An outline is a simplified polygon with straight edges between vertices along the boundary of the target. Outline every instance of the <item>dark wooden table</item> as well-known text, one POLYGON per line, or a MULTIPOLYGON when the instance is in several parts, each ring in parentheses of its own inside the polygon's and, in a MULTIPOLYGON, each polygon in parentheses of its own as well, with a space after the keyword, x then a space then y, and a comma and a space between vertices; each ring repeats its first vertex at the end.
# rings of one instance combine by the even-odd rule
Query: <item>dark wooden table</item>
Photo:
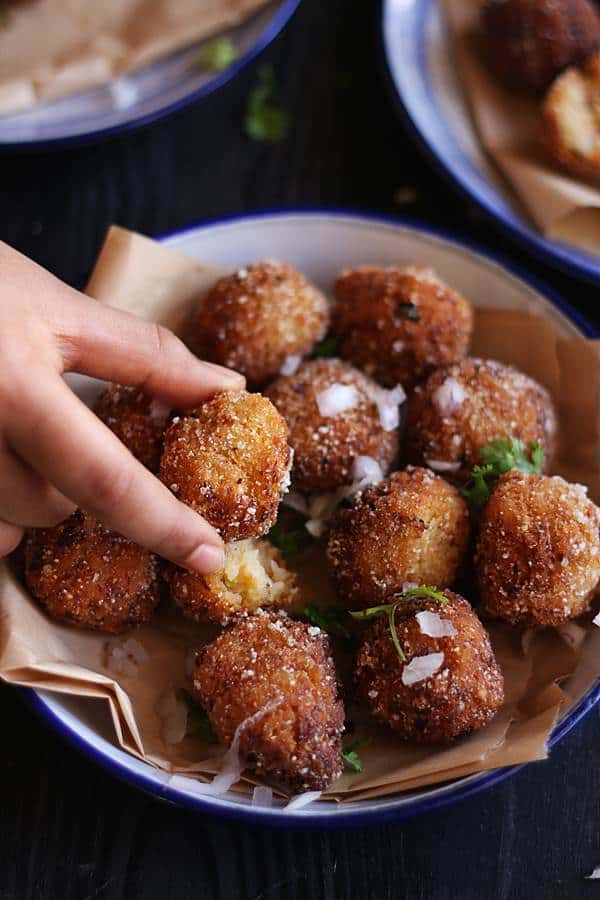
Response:
MULTIPOLYGON (((2 736, 0 743, 0 900, 35 900, 212 898, 381 900, 385 898, 481 900, 600 897, 600 884, 584 879, 600 861, 600 720, 596 710, 543 762, 528 767, 499 787, 446 811, 396 826, 332 833, 249 828, 200 817, 161 804, 112 779, 40 724, 14 690, 1 686, 2 736)), ((50 154, 0 157, 0 236, 75 285, 83 284, 108 225, 113 222, 154 235, 204 219, 247 210, 288 206, 333 206, 415 216, 500 251, 546 280, 599 325, 598 292, 541 267, 517 252, 428 166, 403 130, 386 87, 377 36, 378 5, 371 0, 306 0, 281 39, 265 54, 276 66, 284 100, 292 114, 292 131, 285 143, 267 147, 248 141, 241 128, 245 99, 256 74, 255 67, 202 105, 139 133, 96 146, 50 154), (400 206, 395 199, 407 187, 416 189, 416 203, 400 206)))

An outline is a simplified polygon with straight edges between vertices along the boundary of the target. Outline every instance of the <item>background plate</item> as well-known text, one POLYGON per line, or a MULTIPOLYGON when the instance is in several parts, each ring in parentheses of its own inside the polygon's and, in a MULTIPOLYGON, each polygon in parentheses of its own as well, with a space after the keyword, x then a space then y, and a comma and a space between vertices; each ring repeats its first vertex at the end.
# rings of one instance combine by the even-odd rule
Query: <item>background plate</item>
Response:
MULTIPOLYGON (((199 259, 235 268, 261 258, 278 258, 294 264, 328 293, 341 268, 362 263, 429 265, 458 290, 481 305, 526 309, 552 318, 563 335, 594 335, 593 330, 564 302, 526 276, 511 273, 509 266, 471 247, 406 220, 386 220, 370 216, 333 212, 305 212, 262 213, 197 226, 164 237, 166 244, 199 259)), ((452 783, 385 798, 344 805, 322 802, 287 814, 280 809, 253 809, 248 798, 230 794, 220 797, 201 797, 166 785, 167 775, 115 747, 111 722, 105 704, 46 692, 25 692, 42 716, 68 739, 117 776, 162 799, 208 813, 264 824, 331 828, 375 824, 400 820, 454 803, 492 785, 518 770, 516 766, 465 778, 452 783)), ((583 696, 556 728, 550 744, 556 743, 599 701, 600 687, 596 687, 583 696)))
POLYGON ((435 165, 500 225, 511 238, 544 261, 569 273, 596 282, 600 282, 600 259, 565 243, 544 238, 524 212, 517 200, 480 146, 456 72, 442 15, 436 0, 382 0, 382 40, 391 83, 406 119, 421 145, 429 155, 435 165))
POLYGON ((117 79, 109 85, 62 99, 16 115, 0 117, 0 149, 39 149, 95 140, 145 125, 157 120, 207 96, 229 81, 263 50, 279 33, 293 14, 301 0, 280 0, 271 4, 240 26, 223 31, 221 36, 229 36, 240 50, 239 59, 221 74, 202 73, 197 63, 200 43, 175 53, 124 78, 117 79))

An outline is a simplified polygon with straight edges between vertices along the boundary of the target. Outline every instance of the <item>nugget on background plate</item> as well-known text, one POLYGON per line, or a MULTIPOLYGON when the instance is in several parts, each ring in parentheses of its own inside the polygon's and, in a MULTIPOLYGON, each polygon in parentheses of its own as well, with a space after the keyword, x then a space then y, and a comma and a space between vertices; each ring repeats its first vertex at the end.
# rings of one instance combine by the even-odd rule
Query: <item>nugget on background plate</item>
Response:
POLYGON ((112 384, 101 393, 94 407, 94 411, 104 423, 121 441, 140 462, 153 472, 158 472, 162 449, 162 441, 170 410, 170 406, 134 387, 112 384))

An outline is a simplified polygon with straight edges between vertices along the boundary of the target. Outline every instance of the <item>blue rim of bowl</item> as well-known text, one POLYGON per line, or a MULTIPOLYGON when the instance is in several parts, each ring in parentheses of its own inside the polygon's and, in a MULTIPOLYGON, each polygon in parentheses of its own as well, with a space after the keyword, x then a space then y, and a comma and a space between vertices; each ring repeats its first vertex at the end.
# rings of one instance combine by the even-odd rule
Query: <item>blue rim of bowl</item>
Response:
MULTIPOLYGON (((590 262, 573 260, 567 244, 555 241, 555 250, 548 249, 541 236, 536 235, 534 223, 528 226, 510 218, 496 208, 476 187, 469 183, 468 174, 463 174, 460 168, 437 151, 436 147, 427 137, 413 117, 392 74, 385 20, 386 0, 381 0, 379 22, 379 44, 383 51, 385 64, 381 67, 388 89, 407 131, 434 169, 461 195, 474 203, 502 232, 522 249, 529 252, 543 262, 560 270, 566 274, 586 280, 597 286, 600 280, 600 258, 597 262, 590 255, 590 262)), ((426 62, 424 46, 420 43, 418 49, 420 68, 427 96, 433 109, 437 107, 426 62)), ((418 4, 417 21, 419 34, 423 34, 428 11, 435 0, 415 0, 418 4)))
MULTIPOLYGON (((20 693, 32 709, 59 735, 115 777, 153 797, 204 815, 233 820, 242 823, 274 827, 309 828, 325 830, 391 824, 443 809, 493 787, 523 769, 526 764, 516 765, 472 775, 449 784, 441 795, 416 799, 400 807, 395 807, 393 799, 380 809, 366 811, 338 805, 331 816, 313 815, 309 812, 283 813, 280 809, 267 813, 250 806, 219 806, 210 800, 184 794, 163 784, 159 785, 148 776, 128 770, 112 757, 88 742, 75 730, 50 709, 34 689, 20 687, 20 693)), ((333 208, 300 207, 272 209, 212 218, 156 236, 155 240, 164 241, 200 230, 233 223, 272 218, 326 216, 330 218, 348 219, 369 224, 409 228, 440 239, 460 249, 470 251, 499 266, 539 293, 576 325, 587 337, 596 338, 599 332, 576 310, 555 291, 511 261, 471 240, 456 237, 445 229, 434 227, 415 218, 333 208)), ((600 680, 582 698, 554 729, 547 743, 550 751, 600 702, 600 680)))
POLYGON ((174 102, 152 112, 133 118, 129 121, 83 133, 62 137, 28 141, 0 142, 0 153, 22 151, 38 152, 69 147, 73 148, 104 140, 109 138, 143 128, 179 112, 196 102, 206 98, 227 84, 252 62, 283 30, 299 6, 301 0, 282 0, 281 5, 252 47, 223 72, 218 74, 200 87, 174 102))

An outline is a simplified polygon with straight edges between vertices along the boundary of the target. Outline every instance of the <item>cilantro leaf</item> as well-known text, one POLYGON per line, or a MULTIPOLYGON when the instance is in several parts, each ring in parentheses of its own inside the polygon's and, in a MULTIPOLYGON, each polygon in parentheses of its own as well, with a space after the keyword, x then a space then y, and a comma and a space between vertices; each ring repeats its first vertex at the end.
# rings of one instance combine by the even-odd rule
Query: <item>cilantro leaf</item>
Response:
POLYGON ((239 50, 229 38, 216 38, 204 44, 199 53, 198 62, 201 68, 206 71, 218 73, 223 71, 239 58, 239 50))
POLYGON ((342 758, 346 768, 357 773, 363 772, 364 766, 357 752, 360 747, 369 745, 371 742, 371 738, 365 738, 361 739, 358 739, 342 751, 342 758))
POLYGON ((344 611, 339 609, 322 607, 315 605, 308 605, 300 612, 295 616, 317 627, 330 634, 338 634, 346 639, 350 639, 350 633, 343 624, 344 611))
POLYGON ((188 714, 186 736, 192 736, 199 737, 210 743, 218 743, 218 739, 210 723, 207 713, 203 708, 194 698, 190 692, 182 688, 179 692, 179 696, 185 703, 188 710, 188 714))
POLYGON ((406 662, 406 657, 398 637, 395 618, 396 610, 402 602, 420 597, 433 599, 443 605, 447 603, 448 599, 443 592, 438 590, 435 586, 422 585, 395 593, 393 602, 372 607, 363 610, 349 611, 350 615, 356 620, 367 620, 387 615, 390 634, 393 643, 401 662, 406 662))
POLYGON ((311 359, 336 357, 338 353, 340 339, 338 335, 333 334, 329 334, 316 344, 310 356, 311 359))
POLYGON ((277 522, 267 534, 267 538, 281 553, 284 559, 287 560, 294 556, 311 544, 313 539, 303 524, 299 526, 288 528, 277 522))
POLYGON ((289 114, 276 100, 276 86, 274 68, 270 65, 262 65, 258 71, 258 81, 248 96, 247 101, 245 119, 245 129, 247 136, 256 141, 264 143, 276 143, 284 139, 289 131, 289 114))
POLYGON ((498 480, 502 474, 512 470, 517 470, 528 473, 541 474, 544 458, 544 450, 539 443, 530 443, 527 447, 520 439, 512 437, 496 439, 482 448, 479 455, 481 464, 474 467, 471 477, 461 489, 461 493, 470 504, 477 509, 484 505, 495 488, 498 480))

